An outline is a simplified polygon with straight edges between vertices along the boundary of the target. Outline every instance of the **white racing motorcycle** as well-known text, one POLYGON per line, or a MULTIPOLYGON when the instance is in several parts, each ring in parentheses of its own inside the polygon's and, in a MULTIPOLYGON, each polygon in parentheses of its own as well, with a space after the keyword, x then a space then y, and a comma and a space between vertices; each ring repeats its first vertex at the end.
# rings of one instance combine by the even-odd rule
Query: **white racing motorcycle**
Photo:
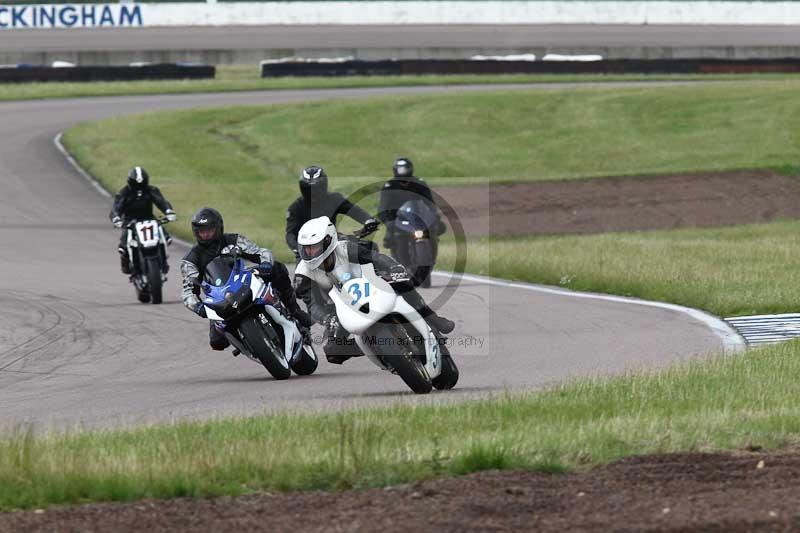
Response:
POLYGON ((372 264, 351 264, 351 270, 361 270, 355 275, 348 273, 349 278, 340 286, 331 288, 328 294, 335 305, 337 317, 342 327, 353 334, 357 344, 368 358, 382 369, 399 375, 409 388, 417 394, 429 393, 433 387, 440 389, 452 389, 459 379, 459 372, 445 345, 439 343, 434 333, 419 313, 399 295, 394 290, 388 282, 376 274, 372 264))
POLYGON ((162 287, 167 278, 165 273, 167 261, 167 243, 162 226, 169 222, 165 217, 160 219, 138 220, 132 220, 127 225, 127 254, 131 272, 130 281, 134 285, 138 300, 143 303, 150 302, 154 304, 162 304, 162 287))

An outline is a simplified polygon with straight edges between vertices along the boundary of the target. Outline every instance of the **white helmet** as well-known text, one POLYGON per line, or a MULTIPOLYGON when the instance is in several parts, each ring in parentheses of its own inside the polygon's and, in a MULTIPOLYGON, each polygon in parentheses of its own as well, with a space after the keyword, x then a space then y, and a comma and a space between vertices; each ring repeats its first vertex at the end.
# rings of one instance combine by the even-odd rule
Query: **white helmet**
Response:
POLYGON ((298 235, 299 254, 301 259, 310 269, 317 269, 322 263, 334 250, 338 243, 337 232, 335 226, 327 216, 324 216, 307 221, 301 228, 298 235))

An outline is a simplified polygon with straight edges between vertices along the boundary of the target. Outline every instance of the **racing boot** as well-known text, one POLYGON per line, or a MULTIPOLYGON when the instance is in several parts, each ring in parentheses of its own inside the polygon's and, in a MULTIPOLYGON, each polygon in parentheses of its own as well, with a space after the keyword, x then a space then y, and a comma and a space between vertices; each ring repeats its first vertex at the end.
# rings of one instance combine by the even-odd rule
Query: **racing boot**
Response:
POLYGON ((121 263, 120 264, 122 273, 127 275, 131 275, 131 270, 128 256, 126 251, 121 248, 117 248, 120 255, 120 259, 121 263))
POLYGON ((411 287, 400 294, 425 320, 434 330, 443 334, 449 334, 454 330, 455 326, 454 322, 438 314, 430 308, 419 293, 411 287))
POLYGON ((325 327, 324 338, 326 339, 323 348, 327 361, 330 363, 339 365, 353 357, 361 357, 365 355, 356 343, 354 338, 351 338, 349 332, 342 327, 335 315, 331 315, 324 321, 325 327))
POLYGON ((329 363, 340 365, 351 358, 365 356, 359 346, 355 343, 355 339, 345 336, 327 335, 325 344, 323 346, 323 351, 329 363))
POLYGON ((452 332, 455 327, 455 323, 448 319, 437 314, 431 310, 431 314, 426 318, 426 322, 441 333, 444 334, 448 334, 452 332))
POLYGON ((217 328, 213 322, 209 324, 209 343, 212 350, 218 351, 222 351, 229 347, 230 343, 222 332, 217 328))

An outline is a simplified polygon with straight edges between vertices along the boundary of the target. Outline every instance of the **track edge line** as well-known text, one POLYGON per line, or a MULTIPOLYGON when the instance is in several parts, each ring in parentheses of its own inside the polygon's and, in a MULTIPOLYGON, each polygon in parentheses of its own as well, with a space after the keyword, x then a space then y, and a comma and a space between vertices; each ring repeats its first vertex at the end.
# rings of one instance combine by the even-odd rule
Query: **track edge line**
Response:
MULTIPOLYGON (((702 323, 709 329, 723 342, 723 354, 740 352, 748 346, 747 342, 741 334, 723 319, 705 311, 676 304, 646 300, 638 298, 586 292, 575 291, 551 286, 539 285, 526 282, 505 280, 486 276, 461 273, 460 277, 465 280, 492 285, 538 292, 576 298, 583 298, 660 308, 677 312, 687 315, 694 320, 702 323)), ((433 275, 452 277, 453 273, 438 271, 434 271, 433 275)))
MULTIPOLYGON (((697 309, 668 303, 651 301, 642 299, 594 293, 581 292, 547 286, 462 273, 461 278, 467 280, 486 284, 533 291, 577 298, 587 298, 622 303, 655 307, 680 312, 705 325, 723 342, 723 353, 733 353, 741 351, 747 347, 747 342, 734 328, 722 319, 710 313, 697 309)), ((99 193, 104 197, 111 198, 111 194, 98 180, 82 167, 66 149, 62 144, 63 132, 58 132, 53 139, 54 145, 72 167, 99 193)), ((174 237, 174 241, 191 248, 190 243, 178 238, 174 237)), ((453 273, 434 271, 434 275, 451 277, 453 273)))

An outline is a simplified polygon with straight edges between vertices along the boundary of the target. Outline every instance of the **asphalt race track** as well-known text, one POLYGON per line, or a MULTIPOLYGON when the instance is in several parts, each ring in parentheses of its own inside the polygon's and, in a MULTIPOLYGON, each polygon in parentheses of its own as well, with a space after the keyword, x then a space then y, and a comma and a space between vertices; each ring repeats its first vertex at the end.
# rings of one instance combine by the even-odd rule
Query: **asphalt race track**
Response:
MULTIPOLYGON (((356 360, 339 367, 322 362, 315 376, 275 383, 258 364, 207 347, 207 323, 186 310, 178 300, 177 261, 184 252, 179 245, 172 248, 172 270, 163 306, 140 305, 119 269, 115 248, 119 233, 107 222, 110 203, 73 169, 53 144, 54 136, 77 122, 146 111, 216 105, 263 104, 327 98, 355 98, 388 94, 444 91, 454 88, 327 90, 35 101, 0 103, 0 309, 0 426, 8 428, 26 422, 43 427, 107 426, 177 418, 256 413, 276 409, 321 409, 392 402, 441 402, 511 389, 540 387, 573 376, 659 366, 721 350, 724 341, 704 323, 679 311, 610 300, 589 299, 466 280, 441 311, 458 322, 452 349, 463 374, 457 390, 421 398, 411 395, 399 378, 379 371, 366 360, 356 360)), ((283 236, 277 234, 268 246, 283 246, 283 236)))
POLYGON ((797 30, 790 26, 702 26, 640 25, 523 25, 505 26, 479 25, 354 26, 267 26, 110 29, 94 28, 90 29, 8 30, 0 31, 0 51, 61 51, 70 50, 93 51, 182 50, 233 50, 274 48, 320 50, 331 48, 339 49, 398 48, 462 48, 473 49, 488 48, 575 47, 708 47, 732 46, 745 47, 798 46, 797 30))

